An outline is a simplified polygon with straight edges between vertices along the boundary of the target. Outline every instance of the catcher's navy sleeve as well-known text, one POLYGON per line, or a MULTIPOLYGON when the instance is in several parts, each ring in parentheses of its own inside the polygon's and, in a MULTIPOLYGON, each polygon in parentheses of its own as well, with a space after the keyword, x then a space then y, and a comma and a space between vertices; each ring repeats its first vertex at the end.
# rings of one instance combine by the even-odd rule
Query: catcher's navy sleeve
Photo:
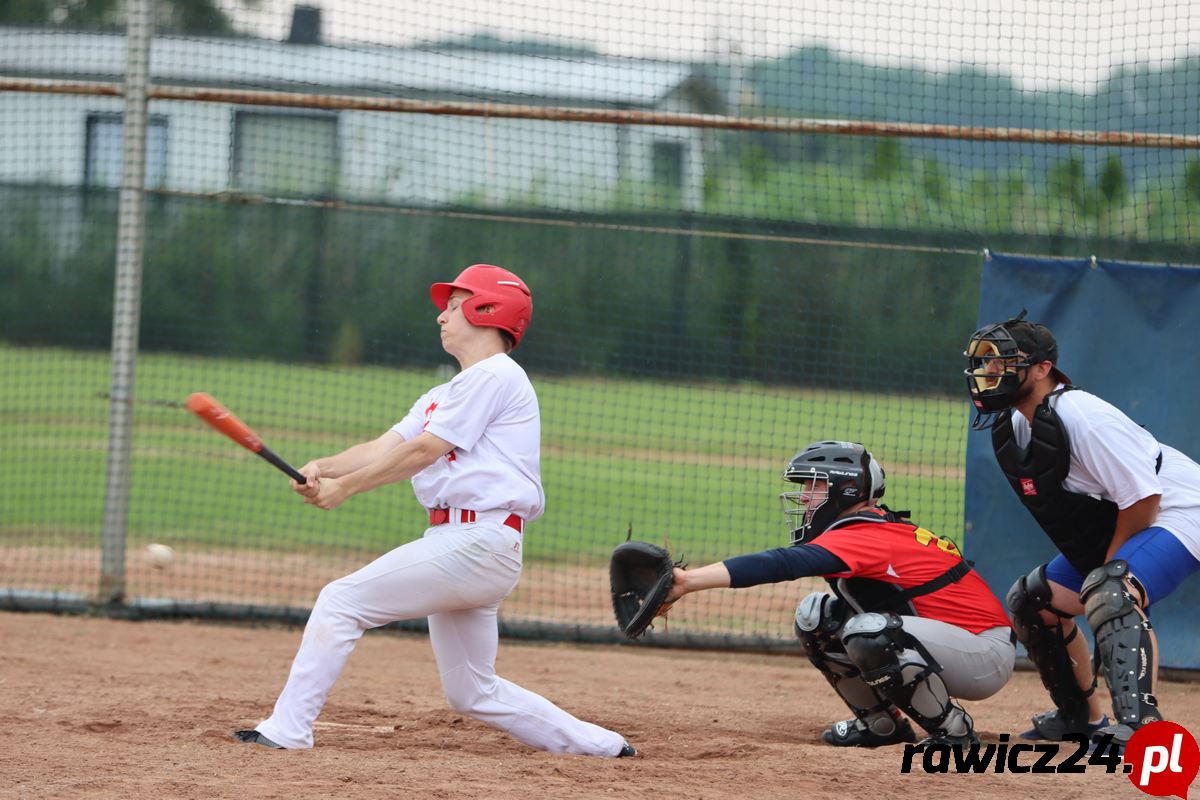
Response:
POLYGON ((803 544, 794 546, 772 549, 753 554, 736 557, 723 561, 731 577, 730 588, 745 588, 762 584, 787 581, 809 576, 831 575, 847 571, 849 567, 837 556, 816 544, 803 544))

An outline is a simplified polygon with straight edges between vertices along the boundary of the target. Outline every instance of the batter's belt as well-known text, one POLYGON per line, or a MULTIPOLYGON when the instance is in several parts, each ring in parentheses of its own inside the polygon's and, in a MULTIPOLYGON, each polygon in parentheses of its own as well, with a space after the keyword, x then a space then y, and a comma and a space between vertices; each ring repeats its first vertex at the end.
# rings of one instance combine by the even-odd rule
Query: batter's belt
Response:
POLYGON ((430 525, 437 525, 450 523, 465 524, 480 522, 498 522, 511 528, 519 534, 523 533, 524 520, 518 516, 503 510, 480 511, 458 508, 428 508, 430 525))

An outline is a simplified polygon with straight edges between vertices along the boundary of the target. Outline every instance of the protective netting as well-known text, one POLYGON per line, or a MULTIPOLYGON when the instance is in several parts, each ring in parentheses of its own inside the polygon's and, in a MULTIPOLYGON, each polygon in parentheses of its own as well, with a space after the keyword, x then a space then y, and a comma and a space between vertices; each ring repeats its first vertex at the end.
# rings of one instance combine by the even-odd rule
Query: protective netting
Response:
MULTIPOLYGON (((328 514, 303 506, 276 472, 197 423, 181 406, 190 391, 214 393, 296 465, 382 433, 425 389, 449 377, 426 287, 480 261, 515 269, 534 289, 536 320, 516 354, 540 392, 547 513, 527 531, 525 578, 502 612, 511 625, 592 635, 611 630, 605 559, 629 530, 700 563, 789 541, 777 500, 782 468, 801 445, 825 437, 863 441, 888 468, 888 500, 931 529, 960 538, 967 405, 960 353, 975 320, 982 249, 1180 263, 1200 261, 1200 52, 1189 51, 1200 21, 1187 2, 1011 3, 991 11, 948 3, 454 3, 333 2, 326 4, 153 2, 141 308, 139 334, 124 581, 129 601, 236 605, 242 614, 309 605, 323 583, 422 533, 423 514, 405 485, 374 492, 328 514), (174 546, 176 563, 157 570, 143 556, 149 541, 174 546)), ((0 6, 0 567, 9 602, 97 595, 114 368, 110 357, 127 59, 126 3, 45 1, 0 6)), ((792 608, 812 582, 701 596, 674 615, 670 635, 787 638, 792 608)))

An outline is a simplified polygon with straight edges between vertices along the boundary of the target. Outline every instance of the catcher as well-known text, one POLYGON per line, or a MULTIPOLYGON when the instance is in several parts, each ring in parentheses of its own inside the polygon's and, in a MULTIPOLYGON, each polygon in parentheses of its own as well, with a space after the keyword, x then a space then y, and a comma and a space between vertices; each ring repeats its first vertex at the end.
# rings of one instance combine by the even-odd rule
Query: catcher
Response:
POLYGON ((855 715, 824 730, 821 738, 830 745, 872 747, 917 741, 909 717, 928 734, 923 744, 967 745, 979 742, 972 719, 955 698, 978 700, 994 695, 1010 679, 1015 659, 1015 637, 1000 603, 952 543, 907 520, 907 512, 894 512, 877 502, 884 493, 884 469, 861 444, 825 440, 806 447, 788 463, 782 478, 799 486, 780 495, 792 535, 792 546, 737 557, 689 571, 673 564, 665 550, 633 541, 617 548, 612 561, 614 608, 626 634, 636 636, 663 610, 690 592, 723 587, 740 588, 813 576, 825 576, 833 593, 814 592, 803 599, 795 612, 794 631, 809 659, 855 715), (644 587, 641 604, 628 602, 637 585, 644 587))

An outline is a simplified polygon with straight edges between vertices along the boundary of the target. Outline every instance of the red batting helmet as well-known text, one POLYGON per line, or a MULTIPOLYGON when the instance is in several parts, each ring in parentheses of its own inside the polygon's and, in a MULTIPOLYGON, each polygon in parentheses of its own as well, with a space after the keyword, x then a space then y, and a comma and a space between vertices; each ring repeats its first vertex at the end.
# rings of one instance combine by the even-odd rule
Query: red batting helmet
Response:
POLYGON ((462 303, 463 314, 471 325, 482 327, 495 327, 508 332, 514 338, 514 346, 519 343, 531 320, 532 312, 531 292, 526 284, 512 272, 497 266, 478 263, 465 269, 452 283, 433 283, 430 290, 431 300, 438 309, 445 310, 452 292, 456 289, 469 290, 473 295, 462 303), (479 311, 483 307, 491 307, 486 313, 479 311))

